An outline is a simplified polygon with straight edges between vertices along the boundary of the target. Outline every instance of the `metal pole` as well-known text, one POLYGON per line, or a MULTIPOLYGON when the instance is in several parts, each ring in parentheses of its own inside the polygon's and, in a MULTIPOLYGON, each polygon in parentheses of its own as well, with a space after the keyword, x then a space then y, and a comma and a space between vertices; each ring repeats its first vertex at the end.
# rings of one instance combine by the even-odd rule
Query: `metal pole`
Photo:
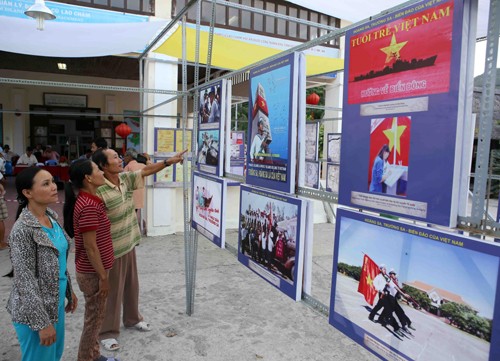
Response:
POLYGON ((140 56, 139 59, 143 58, 156 46, 157 42, 161 40, 163 36, 167 34, 169 30, 175 26, 179 20, 181 20, 187 13, 189 9, 194 3, 198 1, 199 0, 190 0, 182 10, 178 12, 178 13, 169 23, 156 37, 150 44, 143 52, 140 56))
POLYGON ((235 106, 235 129, 233 130, 237 131, 238 129, 238 103, 236 103, 235 106))
MULTIPOLYGON (((190 311, 189 315, 191 315, 194 310, 194 302, 196 279, 197 250, 198 240, 198 232, 190 226, 190 221, 192 217, 193 208, 191 207, 189 214, 191 218, 188 218, 188 222, 187 226, 189 229, 191 252, 191 259, 190 263, 191 267, 190 278, 191 291, 190 296, 187 300, 189 303, 190 311)), ((199 54, 200 36, 201 10, 201 0, 197 2, 196 15, 196 33, 195 56, 195 75, 194 84, 196 88, 199 83, 199 62, 200 52, 199 54)), ((199 93, 195 91, 193 102, 193 132, 191 149, 193 154, 192 159, 192 164, 196 164, 195 160, 197 145, 197 140, 196 135, 198 130, 199 98, 199 93)), ((193 179, 193 173, 194 167, 192 167, 190 177, 190 179, 193 179)))
POLYGON ((484 214, 484 209, 488 171, 488 166, 492 128, 493 110, 495 99, 496 67, 498 54, 498 42, 500 23, 500 0, 492 0, 490 3, 490 8, 487 38, 485 67, 482 90, 479 121, 480 119, 478 138, 475 173, 476 175, 474 182, 472 204, 471 218, 473 223, 480 224, 482 218, 484 214))
POLYGON ((212 0, 212 11, 210 23, 208 48, 207 59, 206 65, 207 65, 206 71, 205 82, 207 82, 210 80, 211 64, 212 57, 213 43, 214 29, 216 8, 216 4, 215 0, 212 0))
MULTIPOLYGON (((193 276, 194 270, 192 259, 193 259, 192 234, 190 231, 189 222, 189 199, 186 176, 183 180, 183 194, 184 216, 184 228, 185 250, 186 301, 186 311, 187 315, 191 315, 193 312, 194 304, 193 300, 194 290, 193 276)), ((186 35, 186 16, 183 16, 182 21, 182 87, 184 90, 187 86, 187 72, 185 59, 186 59, 187 46, 186 35)), ((182 114, 185 120, 187 109, 187 96, 183 94, 182 101, 182 114)), ((183 133, 183 147, 185 142, 185 129, 186 125, 184 121, 182 125, 183 133)), ((183 176, 186 174, 183 169, 183 176)))

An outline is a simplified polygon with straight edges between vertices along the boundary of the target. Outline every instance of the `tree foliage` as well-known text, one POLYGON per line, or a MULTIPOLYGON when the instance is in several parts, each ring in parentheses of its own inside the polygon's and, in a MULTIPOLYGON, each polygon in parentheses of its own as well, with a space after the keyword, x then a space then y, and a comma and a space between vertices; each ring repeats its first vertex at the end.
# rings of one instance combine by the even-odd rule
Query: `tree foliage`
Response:
POLYGON ((429 311, 431 305, 431 301, 427 294, 427 293, 421 291, 413 287, 406 285, 404 285, 402 289, 405 293, 411 296, 421 307, 427 311, 429 311))
POLYGON ((248 102, 241 103, 234 105, 232 105, 231 110, 231 130, 236 130, 243 131, 247 132, 248 128, 248 102))
POLYGON ((361 269, 363 269, 359 266, 355 266, 349 265, 345 263, 339 262, 338 265, 338 272, 342 272, 341 273, 358 281, 360 280, 361 273, 361 269))
POLYGON ((447 318, 451 325, 453 325, 462 330, 476 336, 484 339, 490 342, 491 336, 491 329, 492 321, 483 317, 478 316, 476 312, 469 306, 452 302, 443 303, 440 308, 442 316, 447 318))

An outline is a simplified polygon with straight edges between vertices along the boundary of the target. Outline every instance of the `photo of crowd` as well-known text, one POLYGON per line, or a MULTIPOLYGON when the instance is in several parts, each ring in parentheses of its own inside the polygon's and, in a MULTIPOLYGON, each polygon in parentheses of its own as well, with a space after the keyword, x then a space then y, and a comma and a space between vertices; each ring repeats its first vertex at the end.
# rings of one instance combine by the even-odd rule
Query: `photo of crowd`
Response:
POLYGON ((192 208, 192 226, 200 232, 204 236, 220 247, 224 247, 225 232, 223 231, 224 221, 223 212, 226 190, 225 182, 217 178, 210 177, 198 172, 193 172, 193 179, 192 208))
POLYGON ((298 232, 298 206, 283 201, 272 199, 250 192, 242 191, 240 218, 240 231, 239 252, 289 283, 293 283, 294 279, 295 261, 298 232))

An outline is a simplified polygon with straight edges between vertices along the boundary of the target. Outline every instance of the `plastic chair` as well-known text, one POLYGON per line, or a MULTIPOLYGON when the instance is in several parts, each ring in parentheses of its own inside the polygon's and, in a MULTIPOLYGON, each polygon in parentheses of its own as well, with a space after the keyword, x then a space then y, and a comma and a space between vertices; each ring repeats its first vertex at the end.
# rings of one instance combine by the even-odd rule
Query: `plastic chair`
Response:
POLYGON ((12 162, 10 161, 6 161, 5 164, 5 174, 8 175, 12 175, 13 173, 13 169, 12 162))

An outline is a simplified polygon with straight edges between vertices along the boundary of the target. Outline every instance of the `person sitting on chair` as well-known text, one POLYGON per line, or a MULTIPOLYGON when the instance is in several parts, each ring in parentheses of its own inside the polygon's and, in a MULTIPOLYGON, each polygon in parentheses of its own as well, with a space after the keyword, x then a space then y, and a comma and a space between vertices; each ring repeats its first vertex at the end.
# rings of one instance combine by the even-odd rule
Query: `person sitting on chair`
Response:
POLYGON ((23 165, 32 166, 37 164, 38 162, 37 158, 33 155, 33 148, 30 146, 28 146, 25 153, 18 159, 17 164, 19 165, 23 165))

